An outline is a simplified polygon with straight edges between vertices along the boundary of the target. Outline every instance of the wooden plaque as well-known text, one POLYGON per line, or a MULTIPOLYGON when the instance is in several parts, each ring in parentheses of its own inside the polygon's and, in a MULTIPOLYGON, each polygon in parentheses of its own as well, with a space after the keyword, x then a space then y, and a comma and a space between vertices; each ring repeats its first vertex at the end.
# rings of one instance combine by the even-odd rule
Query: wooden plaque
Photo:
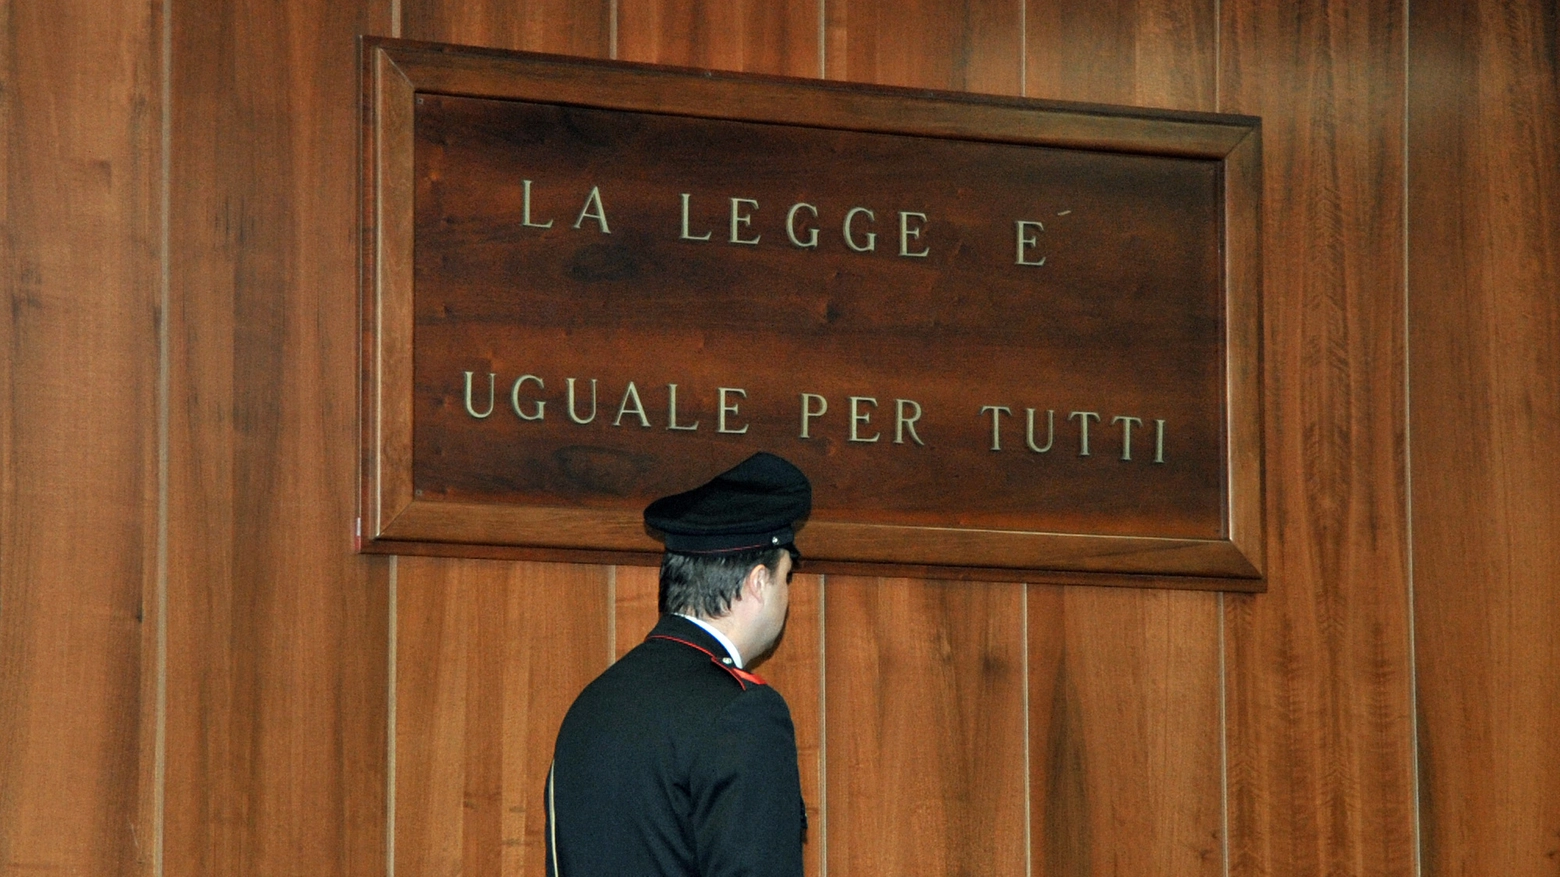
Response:
POLYGON ((797 539, 811 570, 1260 590, 1263 565, 1259 244, 1261 127, 1252 117, 1137 110, 676 69, 385 40, 364 42, 364 481, 361 546, 369 551, 650 562, 659 550, 640 519, 650 499, 695 485, 760 449, 790 458, 814 481, 816 508, 797 539))

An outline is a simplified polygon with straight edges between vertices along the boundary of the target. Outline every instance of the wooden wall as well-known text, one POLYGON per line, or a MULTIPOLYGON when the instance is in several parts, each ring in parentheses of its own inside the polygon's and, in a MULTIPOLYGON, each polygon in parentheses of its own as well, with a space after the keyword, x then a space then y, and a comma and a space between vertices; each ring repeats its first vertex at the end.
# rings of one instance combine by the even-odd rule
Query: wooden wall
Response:
POLYGON ((809 874, 1256 875, 1554 875, 1560 858, 1560 546, 1560 51, 1555 4, 1306 0, 727 0, 314 0, 285 4, 238 0, 0 0, 0 232, 8 306, 0 314, 0 873, 232 875, 540 874, 540 783, 558 717, 580 686, 641 636, 655 615, 652 569, 353 555, 356 445, 356 35, 366 33, 846 80, 1262 115, 1266 153, 1265 274, 1269 593, 1258 596, 801 575, 784 646, 763 669, 794 708, 811 822, 809 874))
POLYGON ((0 873, 132 874, 157 810, 149 792, 155 783, 159 495, 160 304, 161 80, 157 12, 148 6, 100 6, 90 0, 20 6, 0 0, 0 129, 6 142, 0 173, 0 265, 4 270, 5 306, 0 308, 0 643, 0 873))
POLYGON ((1419 781, 1425 873, 1535 877, 1560 873, 1560 569, 1560 13, 1555 4, 1470 4, 1434 0, 1414 3, 1410 61, 1408 231, 1409 373, 1419 781))

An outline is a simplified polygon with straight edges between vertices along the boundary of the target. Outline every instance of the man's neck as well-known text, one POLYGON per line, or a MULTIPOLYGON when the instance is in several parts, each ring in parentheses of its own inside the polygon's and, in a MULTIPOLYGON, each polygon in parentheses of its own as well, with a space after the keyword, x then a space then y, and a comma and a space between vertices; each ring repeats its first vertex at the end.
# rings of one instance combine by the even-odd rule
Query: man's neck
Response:
POLYGON ((702 618, 687 614, 677 613, 681 617, 695 623, 715 637, 731 656, 735 665, 739 669, 743 667, 743 657, 738 648, 727 633, 719 628, 716 620, 702 618))

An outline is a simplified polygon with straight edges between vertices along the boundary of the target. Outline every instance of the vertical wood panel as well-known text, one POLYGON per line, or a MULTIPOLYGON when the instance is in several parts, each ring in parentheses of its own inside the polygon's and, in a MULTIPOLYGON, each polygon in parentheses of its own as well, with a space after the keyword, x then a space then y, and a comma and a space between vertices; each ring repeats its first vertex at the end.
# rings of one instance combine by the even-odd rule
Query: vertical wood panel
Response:
MULTIPOLYGON (((1024 623, 1022 585, 831 577, 826 584, 825 658, 826 820, 828 869, 839 874, 942 873, 1023 874, 1026 868, 1025 809, 1024 623)), ((1021 5, 1003 0, 898 3, 834 0, 825 4, 825 70, 831 79, 1009 94, 1021 93, 1023 41, 1021 5)))
POLYGON ((387 3, 359 2, 294 4, 177 2, 172 4, 171 291, 169 322, 169 567, 166 874, 371 875, 383 873, 388 691, 386 561, 353 554, 357 428, 357 115, 356 34, 387 29, 387 3))
POLYGON ((1033 586, 1028 592, 1031 819, 1034 875, 1217 875, 1223 873, 1221 750, 1217 595, 1033 586))
POLYGON ((1024 618, 1022 585, 839 577, 827 581, 826 690, 828 870, 837 874, 949 874, 1020 875, 1025 873, 1024 779, 1024 618))
POLYGON ((659 618, 659 588, 658 567, 629 567, 614 567, 614 623, 613 660, 617 659, 642 642, 659 618))
POLYGON ((761 0, 619 0, 618 57, 626 60, 801 76, 817 76, 820 72, 820 34, 818 0, 778 3, 761 0))
POLYGON ((823 873, 824 828, 823 751, 824 717, 822 712, 824 687, 822 658, 823 592, 822 577, 797 573, 792 579, 788 619, 782 640, 770 657, 757 666, 758 672, 785 697, 795 725, 801 783, 808 827, 804 849, 805 874, 814 877, 823 873))
POLYGON ((459 0, 403 0, 403 35, 409 38, 497 48, 605 58, 611 55, 612 0, 528 0, 522 3, 506 3, 493 0, 466 2, 459 0))
POLYGON ((574 696, 608 664, 607 568, 601 566, 405 558, 399 560, 396 729, 397 765, 395 859, 398 874, 544 874, 542 793, 557 728, 574 696))
POLYGON ((1414 578, 1425 875, 1555 875, 1560 865, 1560 673, 1560 410, 1560 242, 1560 25, 1554 3, 1478 4, 1416 1, 1411 8, 1409 150, 1409 298, 1414 578))
MULTIPOLYGON (((432 558, 400 559, 397 615, 404 631, 397 647, 397 767, 393 848, 398 874, 544 874, 543 819, 537 811, 558 725, 575 695, 609 663, 611 643, 623 644, 612 619, 633 612, 610 604, 614 569, 595 565, 480 562, 432 558), (438 616, 438 627, 417 619, 424 613, 438 616)), ((607 57, 610 53, 611 0, 582 3, 445 2, 441 0, 404 0, 403 36, 499 48, 607 57)), ((643 595, 629 575, 628 593, 643 595)))
POLYGON ((921 0, 894 2, 883 0, 829 0, 825 4, 826 75, 830 79, 1000 94, 1020 94, 1022 89, 1023 35, 1023 5, 1017 0, 921 0))
POLYGON ((0 129, 6 154, 0 168, 0 250, 6 301, 0 313, 0 462, 0 801, 0 873, 134 874, 151 865, 145 845, 155 827, 140 797, 152 785, 155 676, 143 677, 142 644, 155 650, 159 220, 161 84, 160 11, 154 2, 102 7, 87 1, 0 6, 0 129))
POLYGON ((462 583, 453 569, 430 583, 419 580, 420 558, 397 559, 396 617, 394 834, 391 840, 397 874, 460 874, 464 858, 464 803, 467 732, 468 673, 472 670, 470 627, 483 617, 467 606, 475 589, 462 583))
POLYGON ((1026 94, 1031 97, 1204 111, 1215 111, 1218 50, 1218 3, 1214 0, 1075 0, 1026 6, 1026 94))
POLYGON ((1266 425, 1270 588, 1265 596, 1227 596, 1231 873, 1239 875, 1408 874, 1415 868, 1407 616, 1403 268, 1404 4, 1247 0, 1224 4, 1223 110, 1263 116, 1266 176, 1264 241, 1266 425))
MULTIPOLYGON (((1035 875, 1215 875, 1223 872, 1222 754, 1219 596, 1215 594, 1034 586, 1029 593, 1031 829, 1035 875)), ((1032 97, 1213 111, 1217 79, 1217 4, 1209 0, 1092 0, 1027 7, 1026 88, 1032 97)))
POLYGON ((171 9, 173 45, 170 165, 170 246, 168 531, 168 747, 175 754, 166 770, 165 855, 168 873, 242 874, 236 859, 247 828, 231 815, 246 813, 245 767, 239 759, 240 686, 248 682, 235 674, 234 609, 240 590, 234 583, 233 541, 236 533, 233 499, 236 437, 234 426, 234 262, 239 244, 234 207, 243 183, 229 178, 233 144, 217 132, 237 130, 241 109, 222 59, 233 51, 231 24, 218 4, 185 4, 171 9))

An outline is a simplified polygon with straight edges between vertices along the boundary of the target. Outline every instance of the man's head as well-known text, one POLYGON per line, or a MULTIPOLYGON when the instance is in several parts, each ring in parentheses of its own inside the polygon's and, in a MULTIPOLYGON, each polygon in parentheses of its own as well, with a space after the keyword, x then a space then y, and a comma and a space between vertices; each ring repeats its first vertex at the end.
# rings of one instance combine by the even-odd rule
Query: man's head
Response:
POLYGON ((695 489, 657 500, 645 509, 646 525, 664 535, 666 549, 661 568, 661 610, 722 622, 720 626, 740 629, 743 654, 760 654, 773 646, 783 628, 789 597, 789 575, 795 558, 794 533, 797 522, 808 514, 811 504, 811 485, 798 468, 773 454, 758 453, 695 489))
POLYGON ((705 618, 716 618, 727 614, 732 604, 739 596, 744 581, 755 567, 764 567, 771 576, 777 576, 783 559, 789 556, 787 548, 760 549, 715 555, 696 555, 667 552, 663 555, 660 573, 660 608, 663 613, 673 613, 705 618))
POLYGON ((665 553, 661 569, 661 611, 698 617, 716 624, 734 640, 746 658, 754 659, 769 652, 778 642, 788 614, 792 554, 782 548, 707 557, 665 553))

